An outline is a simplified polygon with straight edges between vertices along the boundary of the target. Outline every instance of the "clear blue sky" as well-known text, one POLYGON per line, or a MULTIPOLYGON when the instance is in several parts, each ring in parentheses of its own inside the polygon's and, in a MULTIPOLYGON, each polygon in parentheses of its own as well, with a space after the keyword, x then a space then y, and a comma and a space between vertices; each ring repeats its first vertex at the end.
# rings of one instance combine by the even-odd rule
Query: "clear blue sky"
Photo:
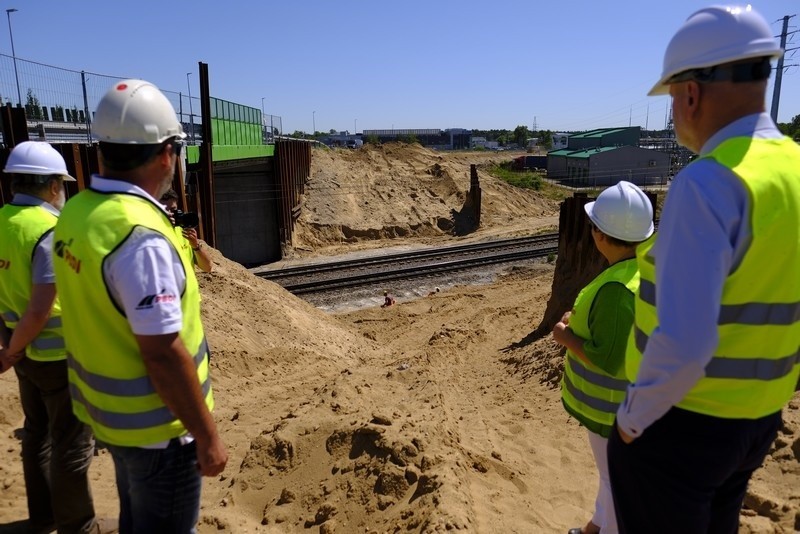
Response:
MULTIPOLYGON (((669 97, 646 97, 646 92, 660 75, 663 52, 672 35, 691 12, 713 2, 693 0, 547 1, 521 0, 427 0, 381 1, 253 0, 162 2, 153 1, 5 0, 3 9, 18 8, 11 16, 16 56, 69 69, 146 79, 165 89, 186 92, 187 72, 191 72, 192 95, 199 95, 197 61, 208 62, 212 96, 260 108, 263 96, 265 112, 282 117, 284 132, 311 131, 313 120, 318 131, 363 129, 430 128, 512 129, 521 124, 557 131, 628 125, 664 127, 669 97)), ((779 121, 787 122, 800 113, 800 68, 795 66, 784 72, 779 121)), ((779 35, 782 16, 800 14, 800 2, 785 0, 753 2, 779 35)), ((0 53, 11 54, 6 23, 0 29, 0 53)), ((800 50, 787 55, 787 64, 800 64, 800 50)), ((793 35, 787 47, 800 46, 800 33, 793 35)), ((790 20, 790 31, 800 26, 799 16, 790 20)), ((771 83, 766 106, 769 111, 773 87, 771 83)))

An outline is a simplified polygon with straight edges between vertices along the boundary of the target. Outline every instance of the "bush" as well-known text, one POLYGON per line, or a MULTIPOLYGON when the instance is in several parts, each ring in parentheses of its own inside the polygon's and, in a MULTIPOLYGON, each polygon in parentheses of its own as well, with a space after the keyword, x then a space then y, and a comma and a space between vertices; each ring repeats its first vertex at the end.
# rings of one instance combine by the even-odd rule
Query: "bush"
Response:
POLYGON ((493 166, 488 173, 516 187, 529 189, 540 190, 542 186, 542 177, 537 173, 529 171, 515 171, 510 169, 510 162, 493 166))

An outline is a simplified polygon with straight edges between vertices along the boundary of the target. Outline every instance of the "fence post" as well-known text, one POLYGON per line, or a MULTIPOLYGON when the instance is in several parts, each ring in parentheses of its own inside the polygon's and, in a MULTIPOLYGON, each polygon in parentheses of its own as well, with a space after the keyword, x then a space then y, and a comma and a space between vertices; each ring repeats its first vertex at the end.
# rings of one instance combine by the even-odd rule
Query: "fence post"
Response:
POLYGON ((87 135, 87 143, 92 144, 91 121, 91 117, 88 105, 88 101, 87 94, 85 72, 81 70, 81 80, 83 96, 84 104, 84 111, 86 119, 87 135))

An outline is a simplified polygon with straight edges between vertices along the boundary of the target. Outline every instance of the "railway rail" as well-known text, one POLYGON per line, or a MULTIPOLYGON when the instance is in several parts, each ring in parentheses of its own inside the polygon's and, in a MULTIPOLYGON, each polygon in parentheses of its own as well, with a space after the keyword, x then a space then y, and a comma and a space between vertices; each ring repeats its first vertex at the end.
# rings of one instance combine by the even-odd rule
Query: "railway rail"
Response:
POLYGON ((558 233, 552 233, 529 237, 498 240, 465 245, 420 250, 404 253, 396 253, 336 262, 324 263, 257 272, 257 275, 275 282, 296 295, 324 292, 371 285, 394 281, 433 276, 460 271, 476 270, 486 266, 542 258, 558 252, 558 233))

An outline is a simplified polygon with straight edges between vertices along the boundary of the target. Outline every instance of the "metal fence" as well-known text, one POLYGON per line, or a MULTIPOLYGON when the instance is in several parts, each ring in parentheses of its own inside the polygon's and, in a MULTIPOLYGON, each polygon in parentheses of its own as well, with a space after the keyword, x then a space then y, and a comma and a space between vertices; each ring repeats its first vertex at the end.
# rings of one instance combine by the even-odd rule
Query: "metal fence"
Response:
MULTIPOLYGON (((10 56, 0 53, 0 104, 9 104, 25 107, 30 138, 52 142, 90 143, 92 118, 98 102, 113 84, 126 78, 83 71, 77 71, 10 56)), ((200 135, 203 120, 199 96, 192 95, 190 99, 188 92, 161 89, 173 105, 177 115, 188 135, 189 144, 199 144, 202 140, 200 135)), ((281 117, 262 114, 263 139, 265 143, 272 143, 275 136, 283 135, 281 117)))

